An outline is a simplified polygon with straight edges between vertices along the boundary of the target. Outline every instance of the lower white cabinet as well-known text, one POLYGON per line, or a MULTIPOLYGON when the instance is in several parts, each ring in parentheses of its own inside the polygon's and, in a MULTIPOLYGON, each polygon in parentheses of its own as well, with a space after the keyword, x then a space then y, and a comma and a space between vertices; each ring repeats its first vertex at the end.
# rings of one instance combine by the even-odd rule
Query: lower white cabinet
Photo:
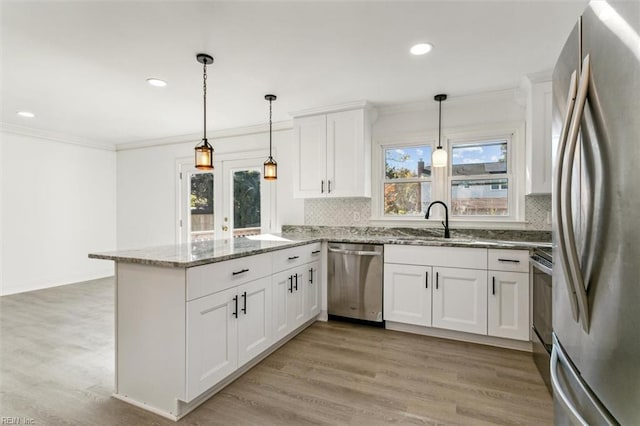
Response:
POLYGON ((322 278, 321 261, 316 261, 307 265, 307 278, 304 280, 306 288, 305 292, 305 318, 309 319, 318 315, 321 310, 321 283, 322 278))
POLYGON ((520 272, 489 271, 488 311, 488 334, 492 336, 528 341, 530 336, 529 317, 529 274, 520 272))
POLYGON ((221 380, 269 347, 273 343, 271 313, 272 306, 271 293, 271 281, 268 276, 240 286, 187 302, 187 401, 191 400, 221 380))
POLYGON ((187 307, 187 385, 186 400, 190 401, 237 369, 238 362, 238 320, 237 315, 238 301, 236 287, 188 302, 187 307))
POLYGON ((304 322, 305 306, 305 289, 304 276, 305 266, 294 268, 278 273, 273 276, 273 287, 274 291, 273 306, 273 322, 274 336, 276 340, 287 335, 291 331, 304 322))
POLYGON ((431 326, 432 286, 433 276, 431 267, 415 265, 410 265, 387 263, 384 268, 384 320, 427 326, 431 326))
POLYGON ((440 328, 465 332, 483 334, 487 334, 487 274, 486 270, 433 267, 434 281, 432 315, 432 326, 440 328))

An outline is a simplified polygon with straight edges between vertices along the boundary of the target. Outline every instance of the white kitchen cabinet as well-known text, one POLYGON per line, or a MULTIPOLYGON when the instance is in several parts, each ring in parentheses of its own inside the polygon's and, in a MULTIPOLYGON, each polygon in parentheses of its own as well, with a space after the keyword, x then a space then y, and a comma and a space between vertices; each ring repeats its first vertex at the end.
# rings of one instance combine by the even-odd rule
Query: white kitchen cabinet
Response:
POLYGON ((352 105, 350 109, 333 112, 328 111, 312 114, 308 112, 294 113, 294 129, 296 152, 294 183, 294 198, 347 197, 371 197, 371 150, 370 111, 365 102, 352 105))
POLYGON ((277 340, 285 336, 304 322, 305 318, 305 285, 304 281, 305 271, 305 265, 278 273, 273 276, 273 290, 274 294, 273 303, 273 323, 274 337, 277 340))
POLYGON ((305 290, 305 315, 306 319, 310 319, 318 315, 321 309, 321 287, 322 277, 321 261, 316 261, 307 265, 307 276, 305 280, 306 289, 305 290))
POLYGON ((432 286, 433 275, 431 267, 426 266, 386 263, 384 269, 384 320, 426 326, 431 326, 432 286))
POLYGON ((487 270, 435 267, 433 268, 434 280, 432 315, 432 326, 440 328, 465 332, 483 334, 487 334, 487 270))
POLYGON ((552 84, 548 74, 525 76, 524 83, 527 94, 526 119, 526 194, 551 194, 552 174, 553 167, 552 160, 552 140, 556 135, 552 135, 552 84))
POLYGON ((190 401, 237 369, 238 361, 238 347, 237 290, 233 288, 216 293, 188 302, 187 307, 187 401, 190 401))
POLYGON ((271 296, 272 287, 270 278, 267 277, 262 279, 245 284, 237 289, 237 294, 239 295, 238 332, 238 368, 268 348, 273 341, 272 312, 272 300, 271 296))
POLYGON ((217 383, 269 347, 273 343, 271 313, 272 308, 271 291, 271 281, 268 276, 242 285, 191 301, 187 303, 187 399, 191 400, 217 383))
POLYGON ((488 316, 488 335, 493 336, 528 341, 530 336, 529 315, 529 274, 520 272, 489 271, 488 316))

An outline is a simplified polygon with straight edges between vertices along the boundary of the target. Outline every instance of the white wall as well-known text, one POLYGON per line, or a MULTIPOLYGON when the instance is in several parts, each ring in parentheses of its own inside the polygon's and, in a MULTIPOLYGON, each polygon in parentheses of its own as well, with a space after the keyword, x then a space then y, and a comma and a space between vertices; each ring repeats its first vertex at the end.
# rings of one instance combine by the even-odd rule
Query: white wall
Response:
POLYGON ((113 263, 87 258, 89 252, 112 250, 116 248, 115 205, 115 184, 116 152, 3 132, 0 136, 2 145, 0 159, 2 177, 0 181, 1 211, 0 225, 1 247, 0 251, 1 283, 0 292, 4 295, 71 283, 113 275, 113 263))
MULTIPOLYGON (((177 189, 176 160, 183 158, 193 158, 194 146, 200 141, 196 139, 183 143, 117 151, 117 231, 118 249, 127 249, 176 243, 177 209, 177 189)), ((278 231, 282 224, 304 224, 304 201, 292 199, 293 187, 293 131, 288 129, 273 132, 274 157, 278 163, 277 199, 276 227, 278 231)), ((268 133, 262 132, 248 135, 214 138, 210 140, 217 155, 234 152, 268 150, 268 133)))

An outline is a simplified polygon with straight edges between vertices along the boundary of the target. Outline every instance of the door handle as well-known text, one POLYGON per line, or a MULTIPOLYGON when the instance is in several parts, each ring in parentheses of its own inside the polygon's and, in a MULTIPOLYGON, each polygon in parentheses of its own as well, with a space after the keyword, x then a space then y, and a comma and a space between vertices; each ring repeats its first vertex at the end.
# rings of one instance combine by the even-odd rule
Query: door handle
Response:
POLYGON ((289 287, 288 289, 290 293, 293 293, 293 277, 292 275, 288 277, 289 283, 289 287))
POLYGON ((321 183, 321 194, 324 193, 324 180, 322 180, 321 183))
POLYGON ((243 306, 242 311, 246 316, 247 312, 247 292, 245 291, 242 296, 243 298, 243 306))
POLYGON ((232 313, 235 318, 238 318, 238 297, 237 295, 232 299, 234 300, 235 308, 234 312, 232 313))
POLYGON ((297 292, 298 290, 298 275, 296 272, 295 277, 295 287, 294 287, 297 292))
POLYGON ((500 262, 521 263, 520 262, 520 260, 512 259, 498 258, 497 260, 500 262))
POLYGON ((309 283, 312 284, 313 284, 313 272, 314 272, 313 268, 310 268, 309 271, 310 276, 309 283))
POLYGON ((311 254, 314 255, 312 254, 317 254, 321 252, 321 250, 314 250, 316 251, 312 251, 311 254))
POLYGON ((578 319, 584 331, 588 333, 589 329, 589 310, 584 278, 581 270, 573 224, 573 215, 571 201, 572 171, 582 116, 584 112, 588 90, 590 69, 590 56, 586 55, 583 61, 583 67, 578 88, 572 120, 569 129, 569 134, 567 140, 566 156, 567 162, 562 171, 562 187, 561 200, 563 221, 565 228, 565 247, 571 280, 572 290, 578 303, 578 319))
POLYGON ((249 269, 243 269, 239 271, 232 272, 233 277, 234 276, 245 273, 249 271, 249 269))
POLYGON ((331 193, 331 180, 328 180, 328 193, 331 193))
POLYGON ((495 276, 493 276, 492 279, 492 295, 495 295, 495 276))
POLYGON ((436 272, 436 289, 440 288, 439 287, 439 274, 440 273, 436 272))
POLYGON ((287 260, 294 260, 299 258, 299 256, 292 256, 287 258, 289 259, 287 260))
POLYGON ((563 119, 563 123, 561 132, 559 142, 554 181, 553 200, 552 206, 554 210, 554 216, 557 222, 558 234, 558 242, 560 258, 560 262, 563 267, 565 278, 565 283, 568 287, 570 304, 572 315, 575 321, 579 321, 577 299, 574 289, 569 269, 569 262, 567 258, 566 241, 566 236, 563 207, 563 178, 565 166, 566 148, 569 130, 571 124, 577 91, 577 72, 574 70, 571 75, 568 94, 567 95, 567 107, 563 119))
POLYGON ((425 288, 428 289, 428 271, 426 271, 425 274, 425 288))

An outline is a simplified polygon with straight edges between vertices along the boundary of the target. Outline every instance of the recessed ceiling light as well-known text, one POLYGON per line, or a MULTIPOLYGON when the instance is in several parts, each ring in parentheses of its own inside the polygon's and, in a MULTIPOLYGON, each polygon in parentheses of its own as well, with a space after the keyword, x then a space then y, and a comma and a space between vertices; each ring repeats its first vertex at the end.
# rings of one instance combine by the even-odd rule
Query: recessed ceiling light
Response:
POLYGON ((27 111, 18 111, 16 114, 19 116, 27 118, 34 118, 35 116, 35 114, 31 112, 27 111))
POLYGON ((416 55, 423 55, 427 53, 432 50, 433 47, 434 46, 428 43, 420 43, 411 47, 410 52, 411 54, 416 55))
POLYGON ((155 78, 149 78, 146 80, 151 86, 158 87, 165 87, 167 84, 167 82, 163 80, 155 78))

